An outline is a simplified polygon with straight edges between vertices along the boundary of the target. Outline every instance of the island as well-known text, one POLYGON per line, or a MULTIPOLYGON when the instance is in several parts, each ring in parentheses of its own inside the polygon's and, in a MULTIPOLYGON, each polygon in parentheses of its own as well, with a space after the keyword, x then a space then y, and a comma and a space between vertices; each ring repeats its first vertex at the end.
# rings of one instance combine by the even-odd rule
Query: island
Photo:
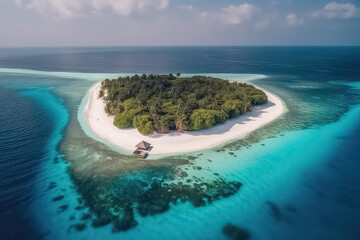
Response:
POLYGON ((145 141, 151 144, 151 154, 171 154, 196 151, 217 146, 230 140, 244 137, 251 132, 279 117, 286 109, 281 99, 271 93, 247 83, 206 76, 199 76, 183 77, 179 74, 159 75, 147 75, 143 74, 104 80, 94 85, 89 91, 86 104, 83 110, 83 116, 92 133, 96 134, 96 139, 128 151, 134 151, 138 142, 145 141))
POLYGON ((235 118, 243 114, 251 111, 255 106, 267 103, 267 96, 263 91, 245 83, 233 82, 217 78, 202 76, 185 77, 175 76, 171 74, 167 75, 137 75, 102 81, 99 93, 99 97, 105 101, 105 112, 109 115, 114 115, 114 125, 120 129, 136 128, 142 135, 150 135, 154 133, 168 133, 173 130, 178 130, 179 132, 200 130, 213 127, 214 125, 224 123, 227 119, 235 118))

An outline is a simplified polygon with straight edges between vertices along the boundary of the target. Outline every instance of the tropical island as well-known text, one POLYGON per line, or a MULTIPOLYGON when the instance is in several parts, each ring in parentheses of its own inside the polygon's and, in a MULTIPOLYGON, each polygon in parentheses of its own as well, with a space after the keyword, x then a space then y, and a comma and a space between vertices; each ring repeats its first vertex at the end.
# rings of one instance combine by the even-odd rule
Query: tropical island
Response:
POLYGON ((267 77, 263 75, 247 74, 243 75, 239 74, 228 80, 213 77, 197 76, 182 77, 178 75, 136 75, 114 79, 105 79, 95 84, 91 87, 80 108, 79 121, 86 133, 93 138, 110 146, 119 148, 129 153, 133 152, 139 142, 144 141, 151 143, 151 154, 173 154, 196 151, 213 147, 234 139, 244 138, 250 133, 274 120, 286 111, 286 107, 279 97, 267 91, 243 82, 267 77))
POLYGON ((165 75, 144 75, 137 75, 117 78, 111 80, 107 79, 102 81, 99 93, 99 97, 103 99, 106 104, 104 109, 107 114, 115 116, 113 124, 120 129, 136 128, 142 135, 150 135, 155 132, 161 134, 176 130, 180 132, 193 131, 210 128, 217 124, 225 123, 229 119, 235 118, 252 110, 256 106, 267 103, 268 99, 264 91, 258 89, 251 85, 234 81, 232 82, 218 78, 202 76, 182 77, 178 73, 175 77, 173 74, 165 75))

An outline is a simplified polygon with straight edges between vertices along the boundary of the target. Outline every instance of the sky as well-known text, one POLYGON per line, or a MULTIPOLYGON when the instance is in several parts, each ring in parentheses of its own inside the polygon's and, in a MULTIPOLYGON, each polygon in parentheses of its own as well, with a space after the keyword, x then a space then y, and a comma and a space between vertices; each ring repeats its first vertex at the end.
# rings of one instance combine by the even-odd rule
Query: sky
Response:
POLYGON ((360 0, 246 0, 139 0, 0 0, 0 47, 63 46, 173 46, 244 45, 249 46, 258 45, 262 46, 269 45, 360 45, 360 0))

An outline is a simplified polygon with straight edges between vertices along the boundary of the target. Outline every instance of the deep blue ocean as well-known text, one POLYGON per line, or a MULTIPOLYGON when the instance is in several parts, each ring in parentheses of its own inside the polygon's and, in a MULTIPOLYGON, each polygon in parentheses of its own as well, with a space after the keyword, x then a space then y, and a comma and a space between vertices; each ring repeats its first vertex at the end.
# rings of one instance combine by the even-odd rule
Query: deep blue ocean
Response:
POLYGON ((0 49, 0 239, 196 239, 228 239, 222 228, 229 223, 242 229, 250 239, 360 239, 360 173, 360 47, 100 47, 74 48, 18 48, 0 49), (251 82, 278 95, 286 105, 288 112, 275 121, 251 134, 246 138, 204 151, 144 161, 136 160, 93 138, 79 123, 78 112, 88 89, 97 81, 122 74, 147 73, 178 73, 185 74, 206 74, 230 79, 240 78, 246 74, 262 74, 268 77, 251 82))

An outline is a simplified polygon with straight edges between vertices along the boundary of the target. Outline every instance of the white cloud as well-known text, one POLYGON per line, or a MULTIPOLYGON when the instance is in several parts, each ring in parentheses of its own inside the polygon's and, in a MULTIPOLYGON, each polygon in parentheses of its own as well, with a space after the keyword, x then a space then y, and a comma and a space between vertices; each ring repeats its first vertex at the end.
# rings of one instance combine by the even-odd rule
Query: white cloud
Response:
POLYGON ((46 14, 51 15, 57 17, 68 18, 77 17, 81 17, 85 14, 82 11, 83 6, 84 2, 83 0, 33 0, 26 4, 26 6, 28 9, 37 11, 42 14, 46 14))
POLYGON ((162 10, 167 8, 169 4, 169 0, 30 0, 26 2, 26 4, 24 0, 15 0, 16 4, 38 12, 45 15, 49 15, 60 18, 75 18, 87 16, 91 15, 95 13, 110 11, 118 15, 123 16, 128 16, 134 14, 143 14, 155 10, 162 10))
POLYGON ((220 12, 216 13, 203 12, 201 15, 202 17, 207 18, 211 17, 220 21, 225 24, 231 24, 235 25, 244 23, 245 22, 249 21, 260 11, 258 8, 251 4, 245 3, 246 4, 236 5, 232 5, 232 4, 227 7, 222 9, 220 12))
POLYGON ((191 5, 181 5, 177 6, 179 9, 187 11, 192 11, 193 10, 193 6, 191 5))
POLYGON ((224 8, 223 7, 222 12, 220 15, 220 19, 221 19, 223 23, 232 24, 240 24, 244 22, 249 21, 258 11, 258 9, 253 5, 247 3, 236 6, 232 5, 228 6, 230 7, 224 8))
POLYGON ((297 15, 292 13, 291 13, 287 15, 286 14, 285 20, 287 25, 291 26, 295 26, 302 25, 304 23, 304 19, 297 17, 297 15))
POLYGON ((323 9, 316 11, 311 14, 313 18, 340 18, 347 19, 357 17, 359 16, 359 10, 354 4, 350 3, 344 3, 330 2, 325 5, 323 9))

